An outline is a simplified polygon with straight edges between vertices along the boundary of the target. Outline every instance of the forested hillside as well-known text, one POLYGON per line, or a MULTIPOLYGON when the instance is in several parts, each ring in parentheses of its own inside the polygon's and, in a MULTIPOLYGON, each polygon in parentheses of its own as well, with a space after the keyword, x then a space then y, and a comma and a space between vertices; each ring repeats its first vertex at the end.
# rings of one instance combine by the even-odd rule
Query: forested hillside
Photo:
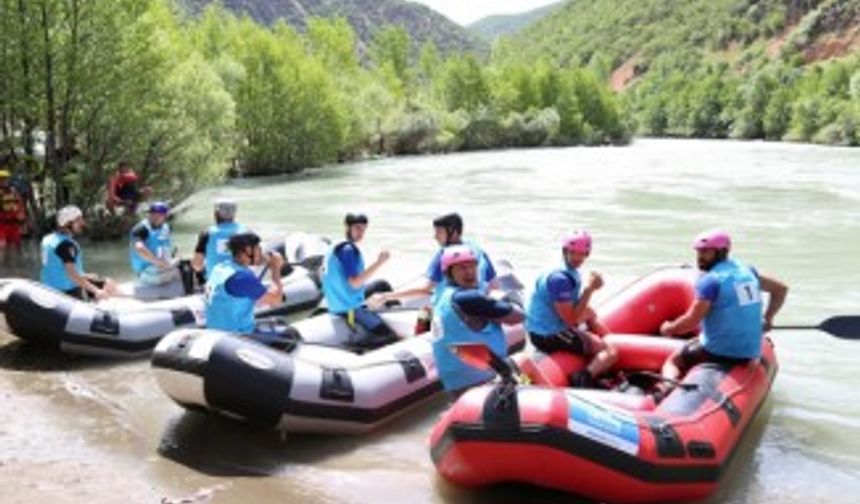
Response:
POLYGON ((467 28, 469 32, 490 41, 502 36, 512 35, 518 32, 527 26, 547 16, 561 6, 564 2, 558 2, 522 13, 506 15, 496 15, 488 16, 468 25, 467 28))
POLYGON ((370 43, 375 32, 386 25, 401 26, 407 31, 417 47, 425 42, 432 41, 443 54, 468 50, 485 50, 484 44, 477 38, 470 36, 464 28, 433 10, 421 4, 399 0, 181 0, 193 14, 199 14, 208 5, 219 4, 229 11, 241 16, 246 15, 263 25, 270 26, 280 20, 303 31, 312 17, 329 18, 344 17, 355 32, 362 47, 370 43))
POLYGON ((860 58, 860 0, 690 0, 682 2, 666 0, 571 0, 558 11, 499 44, 493 59, 506 65, 543 59, 558 65, 588 65, 624 94, 629 109, 638 122, 638 132, 651 135, 784 139, 853 145, 860 143, 860 58))

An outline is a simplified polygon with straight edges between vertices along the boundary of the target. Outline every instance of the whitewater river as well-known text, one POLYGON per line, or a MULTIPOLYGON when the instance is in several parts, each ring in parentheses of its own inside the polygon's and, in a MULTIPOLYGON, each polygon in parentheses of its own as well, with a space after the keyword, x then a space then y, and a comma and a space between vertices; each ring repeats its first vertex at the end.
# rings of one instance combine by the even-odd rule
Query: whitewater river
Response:
MULTIPOLYGON (((381 273, 397 282, 418 274, 434 249, 431 221, 435 215, 456 209, 466 218, 465 235, 483 245, 494 258, 509 258, 526 284, 558 258, 558 240, 567 229, 588 228, 597 240, 588 268, 602 271, 608 283, 597 300, 658 266, 693 261, 690 240, 701 229, 719 225, 733 232, 736 256, 786 281, 792 289, 778 323, 812 325, 833 314, 860 314, 860 150, 777 144, 638 139, 631 147, 518 150, 383 160, 316 170, 300 177, 244 181, 196 193, 193 207, 173 225, 182 251, 190 251, 196 233, 211 220, 211 199, 227 195, 239 200, 239 218, 266 236, 309 230, 336 237, 341 233, 343 212, 361 209, 371 217, 364 250, 371 255, 386 247, 394 257, 381 273)), ((571 502, 571 497, 522 485, 475 491, 453 487, 436 476, 425 440, 445 402, 435 401, 370 436, 355 438, 292 436, 285 439, 240 423, 185 412, 159 392, 147 360, 101 363, 28 349, 9 335, 0 334, 0 499, 2 503, 272 502, 425 503, 571 502)), ((856 503, 860 483, 860 342, 840 340, 819 332, 783 331, 774 334, 781 367, 768 402, 744 440, 714 502, 743 503, 856 503)), ((128 279, 125 244, 86 245, 87 269, 128 279)), ((31 263, 7 256, 0 278, 16 271, 35 276, 31 263)))

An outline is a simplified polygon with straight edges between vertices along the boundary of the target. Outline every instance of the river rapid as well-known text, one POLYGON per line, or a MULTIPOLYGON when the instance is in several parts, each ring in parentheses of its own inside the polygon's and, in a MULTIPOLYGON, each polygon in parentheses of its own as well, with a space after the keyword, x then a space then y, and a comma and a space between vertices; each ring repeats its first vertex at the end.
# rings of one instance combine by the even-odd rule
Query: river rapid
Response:
MULTIPOLYGON (((721 226, 733 233, 734 256, 786 281, 792 290, 777 323, 814 325, 831 315, 860 313, 860 150, 786 144, 640 139, 628 147, 515 150, 381 160, 312 170, 300 176, 244 180, 196 193, 189 209, 172 225, 181 251, 189 255, 198 232, 210 223, 213 198, 231 196, 239 202, 239 220, 269 238, 309 230, 339 239, 345 211, 366 211, 371 220, 363 245, 367 259, 387 248, 393 258, 379 274, 397 284, 420 275, 435 248, 431 220, 439 214, 458 210, 465 218, 465 236, 481 244, 493 257, 509 259, 529 287, 539 272, 558 263, 558 240, 568 230, 585 227, 595 236, 594 250, 584 269, 601 271, 607 282, 597 301, 641 275, 663 265, 695 262, 690 239, 706 227, 721 226)), ((443 399, 424 405, 376 433, 365 437, 279 436, 237 422, 184 411, 160 392, 147 361, 105 362, 59 355, 27 347, 0 329, 0 503, 256 502, 433 503, 572 502, 571 496, 521 485, 475 490, 458 489, 437 477, 428 452, 427 435, 445 404, 443 399)), ((743 441, 713 503, 855 503, 860 488, 860 344, 812 331, 774 332, 781 367, 769 399, 743 441)), ((127 244, 85 244, 86 269, 128 280, 127 244)), ((2 257, 1 276, 37 274, 35 246, 22 257, 2 257)))

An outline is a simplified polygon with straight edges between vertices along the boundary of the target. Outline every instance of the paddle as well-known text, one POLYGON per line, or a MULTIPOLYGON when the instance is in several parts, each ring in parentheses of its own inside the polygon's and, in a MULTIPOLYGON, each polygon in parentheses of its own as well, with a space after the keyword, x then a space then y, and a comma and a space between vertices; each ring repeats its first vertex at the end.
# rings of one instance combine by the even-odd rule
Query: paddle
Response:
POLYGON ((510 364, 495 354, 486 344, 479 342, 463 342, 448 345, 448 347, 458 358, 471 367, 481 370, 494 372, 500 376, 504 384, 513 384, 517 383, 516 375, 518 374, 517 370, 510 364))
POLYGON ((825 332, 835 337, 843 339, 855 340, 860 339, 860 316, 854 315, 843 315, 831 317, 814 326, 808 325, 781 325, 772 327, 773 330, 813 330, 825 332))

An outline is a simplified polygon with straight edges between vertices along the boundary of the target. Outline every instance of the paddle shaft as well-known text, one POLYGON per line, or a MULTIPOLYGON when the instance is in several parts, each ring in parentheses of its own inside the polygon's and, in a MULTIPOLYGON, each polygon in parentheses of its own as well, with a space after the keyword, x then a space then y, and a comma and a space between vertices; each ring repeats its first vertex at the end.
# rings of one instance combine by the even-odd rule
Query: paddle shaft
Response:
POLYGON ((774 330, 812 330, 821 331, 842 339, 860 339, 860 316, 854 315, 842 315, 828 318, 817 325, 782 325, 773 327, 774 330))

